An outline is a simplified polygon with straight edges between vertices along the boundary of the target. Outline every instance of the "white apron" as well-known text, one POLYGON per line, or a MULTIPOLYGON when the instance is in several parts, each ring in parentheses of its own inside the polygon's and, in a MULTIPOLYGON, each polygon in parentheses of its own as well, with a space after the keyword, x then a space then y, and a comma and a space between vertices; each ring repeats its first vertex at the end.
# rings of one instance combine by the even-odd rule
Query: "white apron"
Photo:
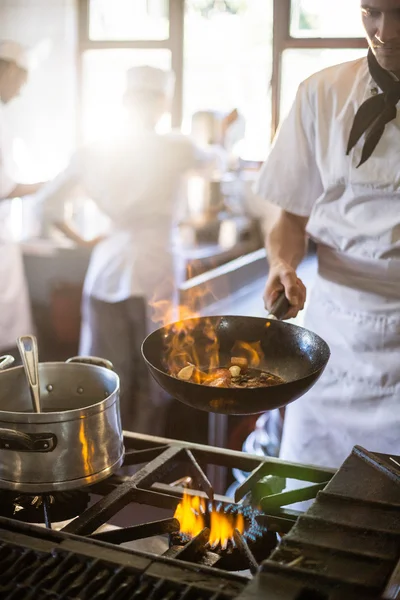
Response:
POLYGON ((28 292, 24 270, 23 260, 20 247, 17 243, 13 242, 8 227, 8 219, 9 203, 4 203, 0 208, 0 332, 0 352, 16 346, 16 339, 20 336, 34 333, 33 329, 28 292))
POLYGON ((319 247, 319 271, 306 313, 304 326, 328 341, 331 351, 331 357, 327 367, 319 381, 305 396, 287 407, 280 456, 284 460, 338 468, 356 444, 377 452, 400 455, 400 260, 365 260, 354 258, 326 247, 319 247))

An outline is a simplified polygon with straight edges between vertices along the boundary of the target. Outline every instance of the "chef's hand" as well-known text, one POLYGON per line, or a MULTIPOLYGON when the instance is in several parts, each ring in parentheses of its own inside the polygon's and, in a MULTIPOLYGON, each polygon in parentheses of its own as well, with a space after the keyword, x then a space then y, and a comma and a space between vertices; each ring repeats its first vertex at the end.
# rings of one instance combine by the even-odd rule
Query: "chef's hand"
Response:
POLYGON ((106 236, 100 235, 88 240, 82 238, 80 242, 80 245, 90 248, 92 248, 94 247, 105 239, 105 237, 106 236))
POLYGON ((287 298, 292 306, 284 318, 287 319, 296 317, 299 312, 303 309, 306 299, 306 288, 301 280, 297 276, 295 269, 287 263, 281 261, 271 265, 264 293, 264 301, 266 309, 269 311, 280 294, 284 291, 287 298))

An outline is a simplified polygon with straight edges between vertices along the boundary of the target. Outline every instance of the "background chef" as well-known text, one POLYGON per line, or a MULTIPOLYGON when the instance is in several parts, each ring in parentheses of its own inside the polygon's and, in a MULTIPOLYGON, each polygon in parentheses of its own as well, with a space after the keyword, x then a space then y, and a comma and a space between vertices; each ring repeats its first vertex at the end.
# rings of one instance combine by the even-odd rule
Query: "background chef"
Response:
POLYGON ((47 215, 65 233, 76 242, 84 242, 72 224, 63 222, 60 208, 78 182, 112 222, 112 231, 94 248, 84 286, 80 354, 100 356, 111 360, 121 379, 121 407, 123 428, 156 433, 160 430, 167 405, 164 401, 156 409, 149 397, 149 377, 140 352, 141 343, 151 327, 158 325, 151 323, 150 301, 156 295, 157 301, 176 306, 177 285, 183 276, 179 254, 174 249, 173 231, 183 199, 183 176, 192 169, 206 169, 214 165, 217 154, 202 150, 189 138, 179 133, 171 132, 161 135, 155 130, 163 114, 169 111, 174 89, 174 73, 144 65, 130 69, 127 74, 127 85, 124 97, 128 120, 124 134, 113 141, 84 148, 74 155, 67 170, 46 187, 41 194, 47 215))
POLYGON ((16 42, 8 40, 0 41, 0 257, 0 354, 13 354, 17 359, 16 338, 24 334, 33 333, 33 327, 21 251, 19 245, 13 241, 9 222, 11 205, 2 201, 35 193, 42 185, 41 183, 31 184, 22 184, 15 181, 13 177, 12 142, 11 132, 7 131, 6 120, 6 105, 18 96, 27 80, 29 65, 29 53, 25 48, 16 42))

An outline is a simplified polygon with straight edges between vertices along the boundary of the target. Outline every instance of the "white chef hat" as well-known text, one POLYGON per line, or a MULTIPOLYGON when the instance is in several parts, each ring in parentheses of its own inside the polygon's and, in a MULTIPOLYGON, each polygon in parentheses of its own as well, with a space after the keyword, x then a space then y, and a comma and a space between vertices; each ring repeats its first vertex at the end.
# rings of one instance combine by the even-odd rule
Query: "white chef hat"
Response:
POLYGON ((0 40, 0 59, 8 61, 13 62, 19 67, 28 71, 31 67, 31 58, 28 49, 19 43, 14 41, 8 40, 0 40))
POLYGON ((139 92, 150 92, 164 95, 169 98, 173 96, 175 81, 175 76, 172 70, 166 71, 162 69, 150 66, 145 65, 141 66, 135 66, 128 70, 127 75, 127 85, 126 94, 129 95, 139 92))

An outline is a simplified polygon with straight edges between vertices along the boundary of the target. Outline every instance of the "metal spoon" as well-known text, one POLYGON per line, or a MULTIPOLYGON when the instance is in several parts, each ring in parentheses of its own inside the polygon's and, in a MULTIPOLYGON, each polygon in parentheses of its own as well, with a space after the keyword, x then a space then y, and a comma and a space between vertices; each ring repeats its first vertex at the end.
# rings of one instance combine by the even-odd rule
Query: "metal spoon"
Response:
POLYGON ((25 372, 29 385, 33 408, 34 412, 41 413, 39 380, 38 365, 38 349, 36 337, 31 335, 27 335, 17 338, 17 344, 22 360, 25 372))
MULTIPOLYGON (((22 359, 25 372, 29 385, 33 408, 36 413, 41 413, 40 396, 40 390, 38 366, 38 347, 36 337, 31 335, 28 335, 17 338, 17 345, 22 359)), ((50 498, 46 493, 42 497, 45 524, 47 528, 51 529, 50 508, 50 498)))

